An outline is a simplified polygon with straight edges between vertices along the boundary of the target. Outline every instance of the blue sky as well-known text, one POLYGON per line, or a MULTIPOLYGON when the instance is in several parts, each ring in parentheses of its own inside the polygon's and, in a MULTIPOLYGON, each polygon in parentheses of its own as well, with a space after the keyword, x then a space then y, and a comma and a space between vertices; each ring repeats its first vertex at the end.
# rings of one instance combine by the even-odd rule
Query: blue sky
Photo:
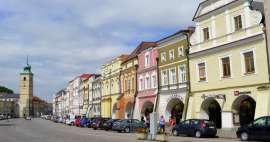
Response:
POLYGON ((19 92, 19 74, 26 62, 26 56, 28 55, 32 66, 32 70, 35 74, 34 83, 34 94, 47 100, 51 101, 52 95, 62 88, 66 87, 68 81, 74 77, 82 73, 99 73, 101 65, 113 57, 123 53, 129 53, 142 41, 156 41, 183 28, 194 25, 192 18, 200 1, 201 0, 104 0, 0 0, 0 64, 0 84, 12 88, 15 92, 19 92))

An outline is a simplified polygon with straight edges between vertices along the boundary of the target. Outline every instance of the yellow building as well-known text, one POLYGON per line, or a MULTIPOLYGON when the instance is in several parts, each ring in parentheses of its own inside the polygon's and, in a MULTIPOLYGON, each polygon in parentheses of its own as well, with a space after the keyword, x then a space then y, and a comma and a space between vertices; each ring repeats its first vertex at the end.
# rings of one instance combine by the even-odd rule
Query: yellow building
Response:
POLYGON ((122 55, 118 57, 103 65, 102 68, 102 77, 103 87, 101 105, 101 116, 104 117, 110 118, 114 118, 116 117, 117 103, 117 99, 120 95, 120 76, 121 66, 122 62, 128 58, 128 55, 122 55))
POLYGON ((19 109, 20 107, 19 116, 22 117, 32 115, 33 115, 33 106, 32 102, 33 94, 33 73, 31 71, 31 67, 28 63, 28 61, 27 60, 27 65, 24 69, 22 73, 20 73, 20 92, 19 109))
POLYGON ((263 16, 261 10, 263 10, 262 3, 258 2, 246 0, 230 1, 232 0, 216 0, 212 1, 203 1, 199 6, 193 20, 196 24, 196 29, 190 40, 191 44, 190 55, 190 86, 191 92, 189 102, 187 118, 202 118, 211 120, 215 122, 218 128, 233 128, 233 127, 246 124, 258 117, 270 114, 270 104, 269 79, 265 37, 263 30, 263 16))

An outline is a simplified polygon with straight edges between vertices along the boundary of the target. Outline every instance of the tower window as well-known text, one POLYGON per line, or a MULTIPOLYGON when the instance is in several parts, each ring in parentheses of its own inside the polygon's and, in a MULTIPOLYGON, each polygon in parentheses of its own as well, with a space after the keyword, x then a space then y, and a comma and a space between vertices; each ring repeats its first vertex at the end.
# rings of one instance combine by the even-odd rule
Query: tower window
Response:
POLYGON ((24 77, 23 80, 26 81, 26 77, 24 77))

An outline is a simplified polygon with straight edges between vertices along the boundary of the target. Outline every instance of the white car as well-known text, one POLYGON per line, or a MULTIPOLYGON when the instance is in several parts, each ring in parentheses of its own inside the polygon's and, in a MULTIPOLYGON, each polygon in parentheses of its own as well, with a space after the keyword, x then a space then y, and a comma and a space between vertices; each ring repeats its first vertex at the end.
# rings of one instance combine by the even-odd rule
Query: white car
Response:
POLYGON ((70 125, 70 126, 74 125, 75 119, 66 119, 65 123, 66 125, 70 125))
POLYGON ((31 116, 28 116, 24 119, 29 120, 33 119, 32 118, 31 116))

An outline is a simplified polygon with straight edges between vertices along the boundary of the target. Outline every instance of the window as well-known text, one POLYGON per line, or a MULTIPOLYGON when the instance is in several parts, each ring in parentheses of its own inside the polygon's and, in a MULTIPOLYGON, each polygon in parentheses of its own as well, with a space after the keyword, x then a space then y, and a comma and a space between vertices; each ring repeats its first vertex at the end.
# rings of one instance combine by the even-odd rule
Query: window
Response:
POLYGON ((140 80, 140 90, 144 90, 144 81, 142 77, 140 80))
POLYGON ((210 39, 209 28, 205 28, 204 27, 203 32, 204 41, 206 41, 210 39))
POLYGON ((163 85, 168 85, 168 77, 166 69, 165 71, 162 71, 162 81, 163 85))
POLYGON ((166 52, 162 52, 161 55, 161 61, 164 62, 166 61, 166 52))
POLYGON ((180 56, 184 56, 184 48, 182 47, 178 47, 178 55, 180 56))
POLYGON ((169 51, 170 55, 169 53, 170 57, 170 60, 173 60, 174 58, 174 49, 172 49, 169 51))
POLYGON ((156 88, 157 86, 157 77, 158 76, 154 75, 152 77, 152 88, 156 88))
POLYGON ((266 118, 264 117, 262 118, 260 118, 255 121, 254 120, 253 126, 265 126, 266 122, 266 118))
POLYGON ((176 76, 176 69, 174 68, 175 69, 171 69, 170 72, 170 84, 176 84, 177 83, 176 76))
POLYGON ((151 55, 147 54, 145 56, 145 67, 149 67, 150 63, 150 56, 151 55))
POLYGON ((206 81, 206 67, 205 63, 199 63, 198 65, 199 77, 199 81, 206 81))
POLYGON ((245 66, 245 74, 255 73, 255 66, 254 59, 254 55, 253 51, 251 51, 243 53, 245 66))
POLYGON ((241 15, 234 17, 235 31, 242 29, 242 20, 241 15))
POLYGON ((186 70, 185 66, 180 66, 179 71, 179 75, 180 79, 179 79, 181 83, 187 82, 186 81, 186 70))
POLYGON ((145 80, 145 89, 149 89, 150 87, 150 79, 148 75, 145 80))
POLYGON ((221 59, 222 67, 223 77, 230 77, 231 75, 230 59, 230 58, 231 57, 225 57, 221 59))

